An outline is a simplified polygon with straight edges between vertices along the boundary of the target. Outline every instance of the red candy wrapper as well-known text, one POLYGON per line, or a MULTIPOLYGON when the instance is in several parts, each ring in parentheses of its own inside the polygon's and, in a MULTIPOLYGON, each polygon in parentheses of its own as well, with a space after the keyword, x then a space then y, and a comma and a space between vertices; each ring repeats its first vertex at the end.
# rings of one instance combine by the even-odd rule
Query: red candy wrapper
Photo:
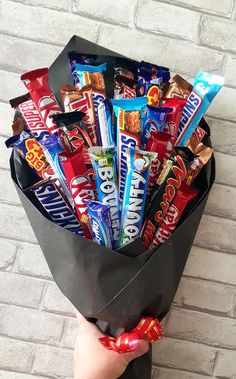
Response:
POLYGON ((173 149, 175 141, 176 140, 179 126, 182 115, 182 111, 184 106, 185 105, 187 100, 186 99, 176 98, 169 98, 167 99, 163 99, 164 101, 162 105, 164 107, 172 108, 171 112, 167 113, 166 121, 164 129, 164 131, 170 134, 171 138, 168 144, 165 156, 165 160, 167 160, 173 152, 173 149))
POLYGON ((160 174, 164 160, 165 155, 167 147, 171 137, 171 135, 167 133, 159 132, 151 132, 150 138, 147 140, 147 144, 146 149, 148 151, 157 153, 157 158, 156 160, 152 162, 149 180, 147 195, 150 196, 156 184, 158 177, 160 174))
POLYGON ((37 109, 29 93, 28 93, 24 95, 10 100, 9 102, 12 108, 13 108, 17 111, 19 111, 26 124, 27 128, 29 131, 36 139, 41 140, 46 138, 50 135, 46 126, 43 122, 38 110, 37 109))
POLYGON ((93 170, 87 168, 85 161, 87 158, 84 153, 83 144, 79 148, 72 153, 68 153, 64 152, 58 154, 61 160, 64 171, 71 193, 74 200, 75 207, 78 217, 86 238, 91 239, 90 225, 89 221, 87 205, 86 204, 86 200, 95 200, 94 188, 94 184, 90 179, 94 174, 93 170))
POLYGON ((48 80, 48 68, 39 69, 25 73, 25 74, 21 75, 21 79, 25 85, 28 90, 35 105, 39 113, 44 124, 47 128, 50 134, 53 134, 57 132, 57 126, 53 120, 51 116, 56 113, 60 113, 61 109, 49 85, 48 80))
POLYGON ((177 226, 185 208, 190 200, 192 200, 198 193, 198 189, 192 189, 184 182, 183 182, 176 195, 171 206, 170 206, 166 215, 163 221, 160 225, 150 246, 150 248, 156 247, 160 245, 166 241, 171 235, 177 226))
POLYGON ((177 148, 175 148, 176 153, 166 162, 160 175, 157 182, 158 187, 157 191, 153 195, 149 205, 141 234, 141 237, 145 245, 148 249, 152 242, 157 229, 163 221, 173 200, 183 181, 185 181, 187 177, 188 171, 195 157, 191 150, 185 147, 177 148))

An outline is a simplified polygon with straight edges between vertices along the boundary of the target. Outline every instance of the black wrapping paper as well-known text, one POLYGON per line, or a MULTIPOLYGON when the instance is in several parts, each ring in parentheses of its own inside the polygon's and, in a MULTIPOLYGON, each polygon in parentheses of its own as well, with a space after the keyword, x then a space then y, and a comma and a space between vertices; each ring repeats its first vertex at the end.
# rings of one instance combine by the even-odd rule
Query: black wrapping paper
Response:
MULTIPOLYGON (((72 303, 86 318, 94 321, 99 320, 99 325, 103 331, 116 329, 121 327, 128 331, 135 327, 142 315, 157 317, 160 321, 166 315, 170 307, 177 289, 200 221, 204 210, 209 192, 215 177, 215 162, 213 156, 199 175, 197 185, 200 190, 199 195, 191 205, 191 212, 186 215, 184 220, 167 241, 157 249, 146 251, 141 241, 137 240, 125 246, 116 252, 103 247, 89 240, 80 237, 60 227, 48 220, 33 194, 26 196, 21 189, 26 187, 35 180, 30 175, 26 162, 17 154, 13 152, 11 158, 11 174, 23 206, 57 285, 64 294, 72 303)), ((62 84, 72 83, 67 54, 69 50, 75 50, 85 53, 93 53, 98 54, 100 60, 108 62, 108 70, 105 78, 109 97, 113 97, 113 67, 117 54, 76 36, 74 36, 50 68, 49 73, 50 84, 60 103, 59 90, 62 84)), ((132 362, 121 379, 151 379, 151 349, 148 353, 132 362)))

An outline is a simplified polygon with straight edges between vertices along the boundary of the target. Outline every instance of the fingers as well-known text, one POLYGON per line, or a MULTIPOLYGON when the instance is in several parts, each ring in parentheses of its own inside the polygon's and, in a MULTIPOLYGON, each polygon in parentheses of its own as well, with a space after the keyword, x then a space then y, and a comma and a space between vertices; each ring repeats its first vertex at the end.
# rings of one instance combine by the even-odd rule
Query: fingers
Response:
POLYGON ((125 355, 129 362, 136 358, 140 357, 141 356, 146 353, 149 349, 149 343, 144 339, 140 339, 142 340, 138 340, 138 343, 136 348, 135 351, 128 353, 125 354, 125 355))

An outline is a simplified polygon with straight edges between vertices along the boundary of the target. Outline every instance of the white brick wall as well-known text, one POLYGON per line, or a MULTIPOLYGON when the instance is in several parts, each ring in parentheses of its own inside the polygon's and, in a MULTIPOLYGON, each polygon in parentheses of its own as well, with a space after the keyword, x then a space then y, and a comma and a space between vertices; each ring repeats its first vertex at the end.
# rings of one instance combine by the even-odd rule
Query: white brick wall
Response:
POLYGON ((166 338, 154 346, 153 363, 153 379, 171 379, 236 378, 236 238, 236 174, 236 115, 235 111, 236 93, 236 2, 232 0, 162 0, 158 1, 120 0, 1 0, 0 5, 0 140, 2 153, 0 163, 1 184, 0 197, 1 209, 0 244, 0 379, 23 379, 72 378, 72 350, 76 334, 77 324, 73 314, 73 308, 56 287, 10 179, 8 161, 9 153, 3 146, 4 139, 10 132, 12 113, 7 103, 8 99, 26 91, 19 80, 19 74, 23 71, 51 64, 69 38, 75 34, 134 58, 147 60, 169 66, 173 72, 183 73, 187 78, 193 78, 198 69, 202 69, 225 75, 226 84, 208 113, 208 121, 212 131, 212 140, 216 151, 217 167, 216 183, 212 191, 174 303, 166 322, 166 338))

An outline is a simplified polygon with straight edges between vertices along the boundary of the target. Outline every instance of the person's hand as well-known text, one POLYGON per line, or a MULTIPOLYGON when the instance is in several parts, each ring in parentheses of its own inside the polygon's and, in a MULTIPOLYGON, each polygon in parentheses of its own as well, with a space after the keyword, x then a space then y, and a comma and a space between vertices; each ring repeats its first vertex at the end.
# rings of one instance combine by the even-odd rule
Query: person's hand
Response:
POLYGON ((95 325, 87 321, 81 314, 77 313, 77 317, 79 325, 79 329, 75 345, 74 356, 74 379, 116 379, 122 375, 130 361, 142 355, 148 351, 149 345, 146 340, 139 340, 138 345, 135 351, 122 354, 117 353, 111 350, 108 350, 99 342, 98 338, 105 336, 95 325))

